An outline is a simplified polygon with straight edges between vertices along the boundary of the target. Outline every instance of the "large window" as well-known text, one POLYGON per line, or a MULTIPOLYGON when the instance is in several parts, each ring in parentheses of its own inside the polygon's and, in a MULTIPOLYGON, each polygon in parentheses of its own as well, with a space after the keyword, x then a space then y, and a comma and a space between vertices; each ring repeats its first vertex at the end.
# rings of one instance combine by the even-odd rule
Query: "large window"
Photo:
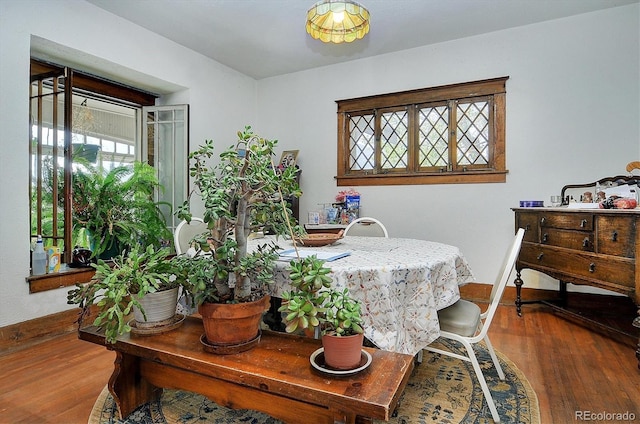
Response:
MULTIPOLYGON (((37 235, 42 235, 46 246, 60 248, 62 263, 70 263, 72 248, 77 245, 88 247, 86 236, 75 222, 76 210, 81 203, 74 202, 73 176, 92 167, 108 171, 117 166, 143 160, 156 167, 159 181, 169 186, 169 199, 166 192, 157 193, 158 200, 169 201, 172 206, 183 203, 187 186, 186 155, 188 149, 187 124, 187 106, 153 106, 157 96, 136 89, 81 73, 65 67, 33 60, 31 66, 30 111, 30 159, 31 239, 33 243, 37 235), (148 132, 150 117, 159 115, 162 110, 162 117, 169 116, 173 119, 154 120, 160 129, 148 132), (143 111, 147 118, 143 127, 143 111)), ((174 226, 172 211, 169 207, 165 212, 169 228, 174 226)), ((30 277, 32 292, 35 280, 43 279, 30 277)), ((53 286, 66 285, 56 281, 53 286)))
POLYGON ((506 173, 505 156, 505 85, 508 77, 353 99, 338 101, 338 149, 337 180, 339 186, 359 185, 426 184, 492 182, 504 182, 506 173))

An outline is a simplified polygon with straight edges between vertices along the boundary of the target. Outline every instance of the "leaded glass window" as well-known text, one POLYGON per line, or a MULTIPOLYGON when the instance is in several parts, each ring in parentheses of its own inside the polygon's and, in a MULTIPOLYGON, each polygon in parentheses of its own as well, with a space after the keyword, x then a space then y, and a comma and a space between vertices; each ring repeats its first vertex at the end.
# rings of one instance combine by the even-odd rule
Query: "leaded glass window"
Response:
POLYGON ((338 185, 364 185, 417 184, 475 182, 504 182, 506 172, 505 153, 506 77, 493 79, 362 98, 338 101, 338 185))

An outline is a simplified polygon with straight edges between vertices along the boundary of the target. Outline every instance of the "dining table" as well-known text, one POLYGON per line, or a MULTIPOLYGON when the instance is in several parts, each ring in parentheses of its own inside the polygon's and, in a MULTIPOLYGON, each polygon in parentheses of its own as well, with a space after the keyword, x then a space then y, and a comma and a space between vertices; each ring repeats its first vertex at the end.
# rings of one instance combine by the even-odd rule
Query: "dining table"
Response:
MULTIPOLYGON (((380 349, 401 353, 415 355, 439 337, 440 333, 437 311, 452 305, 460 298, 459 286, 474 280, 474 275, 466 259, 458 247, 433 241, 408 238, 395 238, 352 236, 346 236, 330 245, 315 247, 305 247, 297 243, 296 247, 302 255, 316 254, 338 259, 329 260, 324 264, 331 269, 332 284, 338 288, 348 287, 351 296, 361 302, 365 337, 380 349)), ((276 264, 273 283, 270 289, 272 296, 279 297, 292 289, 289 277, 289 259, 282 258, 276 264)), ((272 241, 285 252, 294 249, 293 240, 266 236, 249 240, 249 251, 260 245, 272 241)))

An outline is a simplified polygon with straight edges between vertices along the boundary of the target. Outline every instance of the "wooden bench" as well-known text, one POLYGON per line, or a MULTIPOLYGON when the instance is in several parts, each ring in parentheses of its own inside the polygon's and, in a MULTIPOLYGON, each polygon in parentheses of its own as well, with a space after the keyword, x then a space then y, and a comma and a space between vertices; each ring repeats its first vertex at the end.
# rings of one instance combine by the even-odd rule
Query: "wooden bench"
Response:
MULTIPOLYGON (((131 335, 123 336, 114 344, 106 347, 116 352, 114 371, 108 384, 123 419, 140 405, 160 397, 163 388, 184 390, 202 394, 220 405, 235 409, 250 409, 264 412, 287 423, 367 423, 373 419, 388 420, 395 409, 413 368, 413 356, 364 347, 372 355, 372 363, 368 368, 353 376, 343 377, 326 376, 312 367, 309 359, 312 353, 321 346, 318 340, 264 330, 260 342, 250 351, 232 355, 217 355, 204 351, 200 339, 203 333, 202 321, 196 317, 187 317, 181 327, 172 331, 152 336, 131 335)), ((93 326, 79 329, 79 339, 105 346, 105 336, 93 326)))

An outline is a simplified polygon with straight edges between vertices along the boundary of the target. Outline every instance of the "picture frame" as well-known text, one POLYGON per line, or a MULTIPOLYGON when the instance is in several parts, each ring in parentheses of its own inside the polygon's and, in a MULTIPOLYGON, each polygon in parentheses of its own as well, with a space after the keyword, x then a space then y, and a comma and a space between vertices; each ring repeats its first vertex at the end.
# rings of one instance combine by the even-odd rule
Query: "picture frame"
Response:
POLYGON ((283 151, 281 157, 280 162, 280 166, 284 167, 288 167, 295 166, 299 150, 285 150, 287 151, 283 151))

